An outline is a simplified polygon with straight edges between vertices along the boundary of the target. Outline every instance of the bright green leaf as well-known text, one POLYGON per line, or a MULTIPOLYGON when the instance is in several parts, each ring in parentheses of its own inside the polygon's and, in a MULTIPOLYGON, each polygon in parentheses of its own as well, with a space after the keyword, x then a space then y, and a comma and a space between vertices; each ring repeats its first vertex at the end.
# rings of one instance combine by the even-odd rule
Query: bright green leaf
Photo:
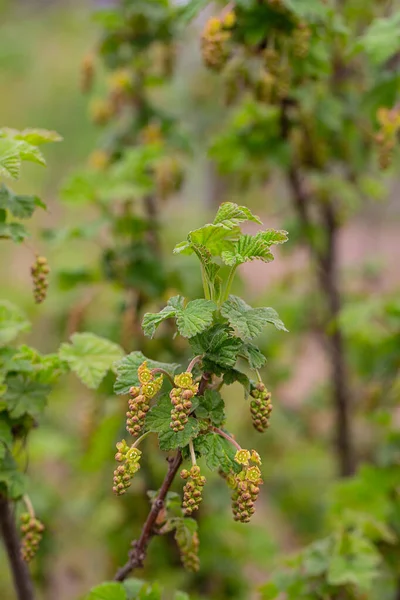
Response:
POLYGON ((236 453, 235 447, 227 440, 216 433, 205 433, 194 440, 194 445, 196 452, 200 453, 200 455, 204 455, 208 467, 212 470, 221 468, 224 472, 228 473, 232 471, 236 471, 240 470, 240 466, 235 462, 234 457, 236 453))
POLYGON ((0 346, 7 344, 14 339, 21 333, 30 330, 30 325, 19 308, 5 300, 1 300, 0 303, 0 346))
POLYGON ((71 344, 62 344, 59 351, 60 360, 67 362, 70 368, 81 380, 85 385, 94 390, 98 387, 108 371, 112 368, 115 362, 123 356, 123 351, 120 346, 110 341, 91 333, 76 333, 71 338, 71 344))
POLYGON ((140 385, 138 378, 137 371, 138 367, 146 360, 150 369, 160 368, 168 372, 172 378, 180 367, 180 365, 175 363, 162 363, 146 358, 140 351, 134 351, 125 357, 114 366, 117 374, 117 378, 114 387, 114 392, 117 394, 128 394, 130 387, 140 385))
POLYGON ((261 221, 258 216, 254 215, 246 206, 238 206, 237 204, 230 202, 225 202, 220 205, 213 223, 216 224, 221 224, 230 229, 235 229, 237 225, 247 221, 250 221, 261 225, 261 221))
POLYGON ((203 362, 206 371, 207 360, 223 368, 230 368, 234 367, 239 353, 242 347, 242 341, 233 335, 233 330, 227 325, 217 324, 204 332, 193 337, 190 341, 192 347, 195 354, 204 354, 203 362))
POLYGON ((266 358, 261 352, 258 347, 253 344, 248 343, 243 345, 240 354, 244 356, 248 361, 251 368, 254 369, 260 369, 266 362, 266 358))
POLYGON ((86 596, 86 600, 127 600, 127 597, 125 589, 122 583, 114 582, 105 582, 91 589, 90 593, 86 596))

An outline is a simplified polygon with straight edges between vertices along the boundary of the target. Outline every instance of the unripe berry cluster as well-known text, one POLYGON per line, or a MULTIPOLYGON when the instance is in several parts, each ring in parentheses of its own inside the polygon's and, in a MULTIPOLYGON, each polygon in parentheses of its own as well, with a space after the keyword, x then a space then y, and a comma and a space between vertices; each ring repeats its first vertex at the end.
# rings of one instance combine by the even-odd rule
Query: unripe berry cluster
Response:
POLYGON ((141 384, 140 387, 132 386, 129 391, 130 397, 128 403, 129 409, 126 414, 126 430, 133 436, 138 436, 143 429, 146 415, 150 408, 149 404, 151 399, 160 391, 163 381, 162 375, 156 378, 147 366, 147 362, 144 362, 138 369, 138 377, 141 384))
POLYGON ((309 52, 311 32, 308 26, 303 23, 299 23, 299 24, 292 34, 293 52, 296 57, 301 58, 305 58, 309 52))
POLYGON ((92 87, 93 83, 95 70, 94 63, 94 56, 91 54, 87 54, 83 59, 81 66, 81 88, 82 92, 86 93, 90 91, 92 87))
POLYGON ((20 528, 23 535, 21 542, 21 552, 23 560, 27 562, 31 561, 34 557, 38 549, 44 529, 44 525, 36 518, 28 513, 23 513, 21 516, 21 526, 20 528))
POLYGON ((35 262, 31 268, 31 272, 34 288, 34 298, 36 303, 42 303, 46 297, 48 285, 48 276, 50 269, 46 258, 42 256, 37 256, 35 262))
POLYGON ((232 496, 232 509, 234 520, 245 523, 249 522, 255 511, 254 505, 259 493, 262 482, 260 469, 257 465, 261 465, 261 460, 257 452, 253 450, 251 453, 244 449, 237 452, 235 458, 236 462, 243 465, 243 469, 240 473, 233 476, 233 482, 234 490, 232 496), (252 462, 257 464, 251 465, 252 462))
POLYGON ((251 391, 250 396, 251 394, 250 408, 253 425, 255 429, 261 433, 266 430, 269 426, 270 417, 272 409, 271 397, 271 393, 267 391, 266 386, 260 381, 251 391))
POLYGON ((201 475, 200 469, 197 465, 193 465, 189 472, 187 469, 182 470, 180 474, 183 479, 188 480, 184 487, 184 494, 182 508, 183 506, 183 511, 186 516, 190 516, 194 511, 198 510, 200 504, 202 500, 202 490, 207 479, 201 475))
POLYGON ((202 55, 205 65, 210 68, 218 71, 222 69, 226 62, 229 54, 227 43, 231 36, 231 29, 235 26, 236 18, 234 11, 230 11, 221 18, 213 17, 208 20, 203 31, 201 39, 201 45, 202 55))
POLYGON ((180 553, 182 563, 185 569, 192 572, 198 572, 200 565, 198 556, 199 540, 197 532, 194 532, 192 536, 190 536, 185 528, 178 527, 175 533, 175 537, 180 553))
POLYGON ((170 398, 174 408, 171 411, 171 421, 170 426, 175 432, 182 431, 188 421, 189 415, 192 408, 192 402, 191 400, 198 390, 198 384, 193 383, 193 375, 189 372, 185 372, 175 376, 174 381, 175 386, 170 393, 170 398))
POLYGON ((120 495, 124 494, 131 484, 131 480, 133 476, 140 468, 141 451, 137 448, 129 446, 125 440, 117 443, 117 452, 114 458, 121 464, 114 470, 113 487, 113 491, 116 495, 120 495))

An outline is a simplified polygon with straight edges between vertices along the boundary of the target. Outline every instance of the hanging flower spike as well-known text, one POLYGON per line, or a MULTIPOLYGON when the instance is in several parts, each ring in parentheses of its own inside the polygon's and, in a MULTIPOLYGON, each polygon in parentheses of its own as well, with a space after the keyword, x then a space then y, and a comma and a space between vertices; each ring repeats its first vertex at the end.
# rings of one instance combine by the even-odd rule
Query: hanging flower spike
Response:
POLYGON ((44 525, 36 518, 28 513, 23 513, 21 516, 21 526, 20 528, 23 535, 21 543, 21 554, 24 561, 29 562, 33 559, 37 552, 42 536, 44 529, 44 525))
POLYGON ((198 510, 200 504, 202 500, 202 490, 207 479, 201 475, 200 469, 197 465, 193 465, 189 472, 187 469, 181 471, 181 477, 188 480, 184 487, 184 494, 182 508, 183 506, 183 511, 186 516, 190 516, 194 511, 198 510))
POLYGON ((163 374, 156 378, 147 366, 146 360, 138 369, 138 376, 141 386, 132 386, 129 391, 130 397, 128 404, 129 409, 126 413, 126 429, 133 437, 137 436, 142 432, 145 422, 146 415, 150 408, 150 401, 161 389, 163 382, 163 374))
POLYGON ((191 537, 187 535, 187 531, 182 527, 178 527, 175 533, 175 537, 180 553, 182 563, 185 569, 192 572, 198 572, 200 565, 198 556, 199 542, 198 533, 195 531, 191 537))
POLYGON ((265 431, 269 426, 270 416, 272 411, 271 394, 263 383, 259 382, 250 392, 252 399, 250 403, 250 410, 254 428, 261 433, 265 431))
POLYGON ((47 294, 48 282, 48 276, 50 269, 46 258, 42 256, 37 256, 35 262, 31 268, 31 272, 34 288, 34 298, 36 303, 42 303, 45 299, 47 294))
POLYGON ((259 467, 255 465, 250 466, 249 463, 251 461, 261 465, 261 460, 259 454, 253 449, 251 453, 247 450, 241 450, 236 453, 235 461, 245 466, 239 474, 234 475, 234 483, 232 499, 232 508, 234 519, 241 522, 245 523, 249 522, 251 517, 255 511, 254 504, 258 496, 262 482, 261 473, 259 467))
POLYGON ((138 448, 130 447, 124 439, 116 444, 117 450, 115 457, 117 461, 125 464, 121 464, 114 470, 113 487, 113 491, 116 495, 120 495, 124 494, 131 484, 131 480, 134 475, 140 468, 140 460, 142 453, 138 448))
POLYGON ((192 406, 191 400, 198 390, 198 384, 193 382, 193 376, 191 372, 184 372, 175 376, 174 381, 175 386, 170 393, 170 398, 174 408, 171 411, 171 420, 170 427, 176 432, 183 430, 188 420, 192 406))

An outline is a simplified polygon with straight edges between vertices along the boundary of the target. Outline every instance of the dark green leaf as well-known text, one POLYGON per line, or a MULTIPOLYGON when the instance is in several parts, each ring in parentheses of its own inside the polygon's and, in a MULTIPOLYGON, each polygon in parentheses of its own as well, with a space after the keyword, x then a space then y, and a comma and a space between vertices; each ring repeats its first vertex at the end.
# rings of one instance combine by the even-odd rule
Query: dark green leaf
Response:
POLYGON ((242 349, 240 354, 241 354, 248 360, 249 364, 252 369, 260 369, 266 362, 266 358, 261 352, 258 347, 252 344, 248 343, 249 344, 243 344, 242 349))
POLYGON ((175 432, 170 428, 172 404, 168 395, 166 394, 160 397, 156 405, 152 407, 146 417, 146 428, 151 431, 159 433, 159 444, 161 449, 165 451, 184 447, 188 444, 189 440, 198 434, 200 426, 198 420, 190 417, 183 431, 175 432))
POLYGON ((32 379, 27 375, 11 375, 7 377, 7 390, 3 398, 6 403, 8 412, 12 418, 17 418, 25 414, 28 414, 35 418, 40 416, 46 404, 48 395, 51 390, 50 386, 38 382, 32 379))
POLYGON ((237 358, 242 346, 241 340, 233 335, 233 330, 227 325, 217 324, 204 332, 193 337, 190 341, 195 354, 204 354, 204 361, 209 361, 224 368, 231 368, 235 365, 237 358))
POLYGON ((226 419, 224 409, 225 405, 220 393, 214 390, 206 389, 204 395, 199 398, 199 404, 196 409, 196 416, 202 419, 210 419, 213 425, 218 426, 224 423, 225 419, 226 419))
POLYGON ((227 301, 221 306, 221 313, 229 322, 232 327, 236 329, 240 337, 244 339, 252 339, 258 336, 262 331, 265 326, 269 323, 273 324, 276 328, 287 332, 287 330, 274 309, 265 307, 261 308, 252 308, 239 297, 231 295, 227 301))
POLYGON ((0 186, 0 209, 4 209, 9 210, 14 217, 23 219, 31 217, 36 207, 45 208, 45 204, 36 196, 18 195, 4 185, 4 184, 0 186))

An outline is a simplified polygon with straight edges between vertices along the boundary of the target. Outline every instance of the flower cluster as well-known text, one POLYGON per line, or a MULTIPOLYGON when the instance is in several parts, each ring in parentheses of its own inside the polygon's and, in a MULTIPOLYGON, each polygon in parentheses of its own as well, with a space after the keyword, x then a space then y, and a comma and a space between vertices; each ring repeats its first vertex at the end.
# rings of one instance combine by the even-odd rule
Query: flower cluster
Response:
POLYGON ((180 476, 181 474, 182 479, 188 480, 184 487, 184 494, 182 507, 185 515, 190 516, 194 511, 198 510, 200 504, 202 500, 202 490, 207 479, 201 475, 200 468, 195 464, 189 471, 185 469, 181 471, 180 476))
POLYGON ((178 545, 182 563, 185 569, 189 571, 196 572, 199 570, 200 565, 198 556, 199 540, 197 532, 194 532, 193 535, 189 535, 187 529, 178 526, 175 533, 175 539, 178 545))
POLYGON ((121 464, 114 470, 113 487, 113 491, 116 495, 120 495, 124 494, 131 484, 131 480, 133 476, 140 468, 141 451, 133 446, 130 448, 126 441, 124 440, 116 444, 117 452, 114 458, 121 464))
POLYGON ((261 465, 261 459, 257 452, 253 450, 253 452, 243 449, 236 452, 235 461, 243 466, 241 473, 233 475, 231 484, 233 488, 232 501, 232 508, 234 519, 241 522, 245 523, 249 522, 251 517, 255 511, 254 504, 258 496, 262 482, 260 468, 256 465, 261 465), (256 464, 251 465, 251 462, 256 464))
POLYGON ((185 425, 188 421, 189 415, 192 408, 192 402, 191 400, 198 390, 198 384, 193 383, 193 375, 189 372, 185 372, 175 376, 174 381, 175 386, 170 393, 170 398, 174 408, 171 411, 171 421, 170 426, 175 432, 182 431, 185 425))
POLYGON ((31 561, 34 557, 38 549, 44 529, 44 525, 36 518, 28 513, 23 513, 21 516, 21 526, 20 528, 23 535, 21 543, 21 552, 23 560, 27 562, 31 561))
POLYGON ((250 410, 254 428, 261 433, 266 430, 269 426, 270 417, 272 409, 271 397, 271 393, 267 391, 266 387, 261 381, 252 389, 251 394, 252 399, 250 403, 250 410))
POLYGON ((293 45, 293 52, 296 57, 301 58, 305 58, 309 53, 311 33, 310 28, 304 23, 299 23, 293 33, 292 39, 293 45))
POLYGON ((163 381, 162 375, 156 378, 147 366, 147 362, 144 362, 138 369, 138 375, 140 387, 134 386, 129 389, 130 398, 128 403, 129 409, 126 414, 126 430, 133 436, 138 436, 142 430, 144 426, 146 414, 149 410, 149 405, 150 401, 161 389, 163 381))
POLYGON ((36 303, 42 303, 46 297, 48 285, 48 276, 50 269, 46 258, 42 256, 37 256, 35 262, 31 268, 31 272, 34 288, 34 298, 36 303))
POLYGON ((201 42, 202 56, 205 64, 210 68, 218 71, 223 68, 228 58, 228 52, 227 43, 231 36, 231 29, 235 26, 236 17, 234 12, 231 11, 225 14, 223 18, 213 17, 208 20, 202 33, 201 42))
POLYGON ((380 129, 375 138, 378 145, 378 150, 379 162, 381 169, 385 170, 390 166, 392 161, 393 151, 400 128, 400 109, 396 107, 390 110, 386 108, 380 108, 377 114, 377 119, 380 126, 380 129))

